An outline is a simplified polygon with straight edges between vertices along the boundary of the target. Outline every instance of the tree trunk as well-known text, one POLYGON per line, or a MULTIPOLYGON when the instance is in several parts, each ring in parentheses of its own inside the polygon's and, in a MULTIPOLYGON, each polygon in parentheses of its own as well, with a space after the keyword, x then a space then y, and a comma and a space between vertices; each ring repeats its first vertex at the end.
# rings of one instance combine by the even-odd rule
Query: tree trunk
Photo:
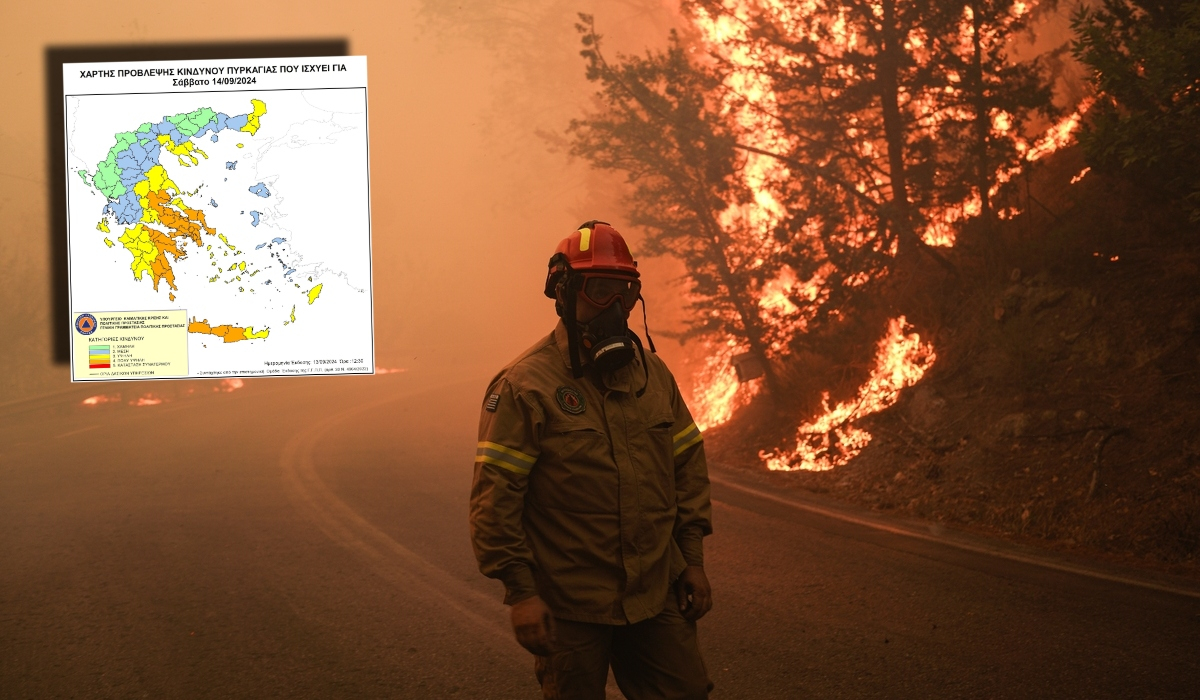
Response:
POLYGON ((893 233, 898 239, 899 254, 907 254, 907 248, 916 246, 915 242, 905 241, 902 232, 912 227, 906 177, 904 125, 899 106, 899 74, 902 52, 901 39, 896 25, 895 0, 882 0, 882 44, 876 70, 876 85, 881 102, 885 140, 887 145, 889 174, 891 182, 891 203, 892 215, 899 219, 892 227, 893 233))
POLYGON ((736 279, 733 271, 730 267, 724 251, 733 244, 720 226, 710 221, 707 227, 708 240, 717 240, 716 250, 710 249, 712 258, 716 263, 720 277, 727 291, 729 299, 736 311, 741 322, 744 336, 752 352, 762 360, 764 372, 764 380, 772 397, 777 398, 781 396, 777 378, 767 358, 766 352, 767 348, 764 338, 765 334, 755 305, 747 299, 743 285, 736 279))
POLYGON ((973 56, 971 81, 974 88, 974 100, 977 158, 977 177, 976 186, 979 190, 981 206, 980 217, 984 225, 986 235, 990 239, 992 218, 990 198, 991 175, 989 171, 988 154, 991 128, 983 72, 981 32, 982 23, 979 0, 972 0, 970 7, 972 11, 973 41, 973 56))

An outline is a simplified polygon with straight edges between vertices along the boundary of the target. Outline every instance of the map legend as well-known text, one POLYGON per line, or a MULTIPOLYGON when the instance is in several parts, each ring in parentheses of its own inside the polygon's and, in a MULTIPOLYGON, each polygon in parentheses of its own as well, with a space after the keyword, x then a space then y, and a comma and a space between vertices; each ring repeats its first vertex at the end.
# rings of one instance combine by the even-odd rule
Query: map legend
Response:
POLYGON ((111 368, 110 345, 89 345, 88 359, 89 365, 89 369, 106 369, 111 368))

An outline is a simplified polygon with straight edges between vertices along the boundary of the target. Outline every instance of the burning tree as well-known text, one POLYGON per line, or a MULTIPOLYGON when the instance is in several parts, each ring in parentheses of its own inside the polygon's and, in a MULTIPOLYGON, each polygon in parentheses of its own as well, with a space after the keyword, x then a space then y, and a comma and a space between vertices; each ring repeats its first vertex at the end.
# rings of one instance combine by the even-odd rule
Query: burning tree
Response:
MULTIPOLYGON (((811 352, 816 338, 843 335, 876 301, 887 278, 922 255, 951 268, 937 247, 953 245, 961 223, 971 216, 992 216, 991 199, 1027 150, 1020 128, 1032 112, 1050 110, 1050 93, 1036 63, 1015 65, 1004 54, 1012 33, 1023 28, 1029 6, 1012 0, 871 0, 809 0, 799 4, 770 0, 687 0, 682 7, 696 31, 671 37, 667 50, 606 61, 590 16, 580 16, 589 79, 601 85, 597 111, 572 123, 573 152, 600 167, 625 171, 632 186, 631 221, 649 232, 649 253, 673 253, 684 260, 692 284, 693 334, 709 337, 721 363, 734 351, 747 350, 768 362, 767 385, 775 395, 787 390, 779 372, 801 347, 811 352)), ((923 348, 896 318, 879 320, 891 336, 923 348)), ((871 341, 856 337, 851 342, 868 348, 871 341)))
POLYGON ((1200 136, 1194 126, 1200 110, 1200 2, 1193 0, 1167 2, 1160 0, 1105 0, 1094 7, 1081 6, 1072 20, 1076 36, 1074 54, 1093 70, 1093 83, 1099 98, 1079 139, 1091 164, 1107 171, 1125 170, 1135 179, 1155 190, 1183 200, 1194 221, 1200 221, 1200 136))

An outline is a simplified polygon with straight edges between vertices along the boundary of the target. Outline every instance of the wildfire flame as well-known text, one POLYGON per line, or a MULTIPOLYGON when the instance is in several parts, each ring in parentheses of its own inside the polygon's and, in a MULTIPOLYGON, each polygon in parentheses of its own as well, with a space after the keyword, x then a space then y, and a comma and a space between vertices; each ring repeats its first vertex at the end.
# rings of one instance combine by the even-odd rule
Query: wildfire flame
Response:
POLYGON ((704 343, 705 366, 696 374, 693 402, 694 419, 701 430, 727 422, 738 409, 748 404, 760 389, 759 382, 740 383, 731 362, 732 356, 743 350, 733 339, 729 339, 722 345, 709 342, 704 343))
POLYGON ((244 387, 244 380, 237 378, 231 378, 227 379, 223 379, 218 385, 214 387, 214 392, 229 393, 238 390, 244 387))
POLYGON ((120 394, 109 394, 105 395, 96 395, 83 399, 80 405, 90 406, 94 406, 106 403, 117 402, 121 400, 120 394))
MULTIPOLYGON (((724 0, 724 12, 715 15, 696 7, 690 17, 703 42, 729 66, 724 113, 733 116, 749 146, 777 153, 788 153, 794 144, 772 115, 778 114, 778 100, 762 66, 795 63, 799 60, 780 49, 747 42, 755 12, 766 12, 774 22, 797 37, 820 43, 830 57, 856 48, 863 40, 843 13, 822 26, 809 20, 829 5, 821 0, 724 0)), ((828 470, 847 463, 871 441, 871 435, 853 423, 894 403, 903 388, 918 382, 936 358, 933 347, 909 329, 904 316, 890 320, 888 333, 879 342, 875 365, 855 400, 828 407, 828 393, 824 394, 822 414, 799 427, 796 450, 759 454, 771 470, 828 470)), ((806 330, 815 308, 824 303, 833 267, 827 264, 806 280, 787 267, 756 291, 759 317, 770 332, 768 356, 785 354, 793 338, 806 330), (808 299, 807 309, 796 305, 795 299, 808 299)), ((735 339, 704 344, 705 365, 695 378, 696 423, 703 428, 724 424, 760 390, 759 381, 740 385, 730 361, 733 355, 745 350, 735 339)), ((755 194, 751 203, 731 206, 719 216, 726 230, 747 230, 764 242, 787 213, 774 194, 794 175, 777 159, 749 152, 740 173, 743 183, 755 194)), ((1014 133, 1018 123, 1013 115, 996 108, 989 116, 993 135, 1013 137, 1024 166, 1069 145, 1092 101, 1086 98, 1071 115, 1058 121, 1037 139, 1028 140, 1014 133)), ((982 194, 976 190, 963 201, 944 202, 920 210, 926 226, 919 234, 928 245, 953 247, 960 223, 982 213, 982 194)), ((938 94, 905 92, 904 98, 921 117, 915 126, 936 138, 944 121, 970 119, 967 107, 938 108, 938 94)), ((845 242, 865 246, 876 235, 873 223, 864 215, 841 235, 845 242)), ((973 52, 973 14, 968 5, 959 19, 958 52, 967 57, 973 52)), ((904 47, 918 64, 930 57, 930 39, 917 29, 906 36, 904 47)), ((1022 170, 1021 166, 996 169, 989 199, 1022 170)), ((854 148, 864 158, 881 158, 881 145, 865 137, 854 148)), ((859 191, 874 197, 889 185, 879 179, 852 183, 859 191)), ((1013 22, 1031 13, 1036 2, 1017 2, 1009 10, 1013 22)), ((815 255, 824 256, 824 243, 815 224, 807 237, 815 255)), ((1020 212, 1014 207, 999 207, 995 216, 1008 220, 1020 212)), ((1000 41, 1000 33, 984 28, 984 44, 1000 41)), ((845 282, 857 286, 868 281, 865 273, 845 282)), ((871 2, 876 17, 883 17, 880 4, 871 2)), ((950 82, 960 82, 962 77, 951 75, 950 82)))
POLYGON ((911 332, 904 316, 890 320, 888 334, 879 341, 875 364, 868 380, 859 390, 854 400, 840 403, 831 410, 828 404, 829 394, 825 393, 822 400, 824 411, 823 415, 798 427, 796 448, 791 451, 760 452, 759 456, 771 470, 801 470, 824 471, 843 465, 860 453, 872 439, 871 434, 853 424, 866 416, 895 404, 901 390, 918 382, 937 359, 931 344, 921 342, 919 334, 911 332))

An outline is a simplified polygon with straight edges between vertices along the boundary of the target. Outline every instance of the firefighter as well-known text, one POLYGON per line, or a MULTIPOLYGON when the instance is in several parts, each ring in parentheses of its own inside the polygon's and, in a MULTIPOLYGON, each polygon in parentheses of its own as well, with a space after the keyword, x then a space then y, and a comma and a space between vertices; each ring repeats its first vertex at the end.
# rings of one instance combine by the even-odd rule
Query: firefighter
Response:
POLYGON ((648 355, 626 321, 641 296, 638 269, 622 236, 606 222, 589 221, 562 241, 550 261, 544 291, 555 303, 560 320, 553 332, 500 370, 484 396, 470 505, 470 531, 481 572, 503 583, 516 640, 535 656, 535 668, 545 699, 604 698, 609 666, 626 698, 706 698, 712 687, 697 645, 696 621, 711 609, 711 589, 703 568, 702 538, 711 533, 710 492, 701 434, 683 401, 672 374, 656 354, 647 329, 648 355))

